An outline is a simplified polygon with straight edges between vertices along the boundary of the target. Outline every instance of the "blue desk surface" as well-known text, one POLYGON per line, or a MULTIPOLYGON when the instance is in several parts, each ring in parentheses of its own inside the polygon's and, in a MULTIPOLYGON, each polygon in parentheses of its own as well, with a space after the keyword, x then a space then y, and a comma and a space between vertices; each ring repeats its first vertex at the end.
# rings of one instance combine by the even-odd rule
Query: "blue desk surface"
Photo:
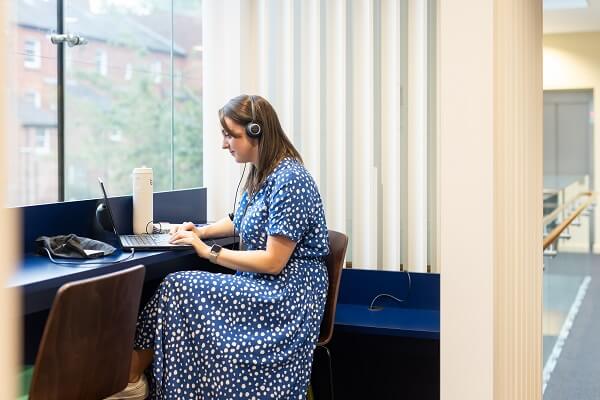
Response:
MULTIPOLYGON (((52 263, 47 257, 35 254, 36 248, 35 239, 41 235, 50 236, 71 233, 108 242, 119 248, 114 233, 103 230, 96 218, 96 209, 101 199, 86 200, 27 206, 21 208, 23 223, 23 259, 16 272, 8 282, 7 287, 22 289, 24 304, 23 310, 25 314, 49 308, 59 287, 68 282, 88 278, 121 270, 134 265, 142 264, 146 266, 146 279, 156 279, 176 270, 180 266, 200 266, 206 270, 223 271, 204 260, 199 259, 193 250, 186 250, 151 252, 137 252, 131 259, 111 264, 94 264, 98 262, 116 262, 127 258, 130 253, 118 251, 113 255, 99 259, 78 262, 74 265, 64 265, 52 263)), ((192 221, 198 223, 206 223, 206 188, 195 188, 154 194, 154 217, 156 221, 166 221, 173 222, 192 221)), ((111 207, 115 222, 121 234, 132 233, 132 196, 122 196, 111 198, 111 207)), ((232 244, 234 238, 224 238, 214 241, 224 246, 232 244)))
POLYGON ((369 310, 367 305, 345 304, 338 304, 336 314, 336 329, 340 329, 347 331, 384 335, 412 337, 430 339, 439 339, 440 329, 440 312, 435 310, 402 308, 391 307, 376 311, 369 310))
POLYGON ((440 327, 439 286, 439 275, 426 273, 410 273, 410 291, 408 275, 402 272, 378 271, 354 269, 345 269, 342 274, 335 320, 336 330, 370 334, 401 336, 428 339, 439 339, 440 327), (375 297, 384 293, 390 294, 404 301, 399 302, 387 297, 380 297, 374 305, 382 307, 377 311, 369 310, 369 306, 375 297))
MULTIPOLYGON (((26 293, 39 289, 61 285, 66 282, 118 271, 138 264, 151 265, 163 262, 186 258, 190 256, 197 257, 195 251, 191 250, 165 251, 137 251, 132 258, 127 259, 131 252, 118 250, 113 255, 97 259, 82 261, 72 265, 61 265, 51 262, 48 257, 35 254, 26 254, 20 266, 9 281, 7 287, 19 287, 26 293), (113 264, 101 265, 93 263, 98 262, 114 262, 113 264), (125 261, 117 262, 126 259, 125 261)), ((221 238, 213 241, 224 246, 232 244, 234 238, 221 238)), ((65 260, 71 263, 72 260, 65 260)), ((57 259, 62 261, 65 259, 57 259)))
MULTIPOLYGON (((187 250, 152 252, 136 252, 132 258, 122 262, 105 265, 93 265, 94 261, 116 261, 127 258, 131 253, 118 251, 113 255, 94 260, 84 261, 75 265, 58 265, 51 262, 47 257, 34 254, 26 254, 19 268, 9 281, 7 287, 18 288, 22 290, 24 302, 23 313, 27 314, 49 308, 59 287, 66 283, 77 280, 89 278, 121 270, 136 265, 143 264, 146 268, 146 280, 154 279, 176 271, 178 267, 189 265, 204 265, 215 270, 221 269, 199 258, 192 249, 187 250)), ((223 238, 213 241, 224 246, 231 245, 234 238, 223 238)))

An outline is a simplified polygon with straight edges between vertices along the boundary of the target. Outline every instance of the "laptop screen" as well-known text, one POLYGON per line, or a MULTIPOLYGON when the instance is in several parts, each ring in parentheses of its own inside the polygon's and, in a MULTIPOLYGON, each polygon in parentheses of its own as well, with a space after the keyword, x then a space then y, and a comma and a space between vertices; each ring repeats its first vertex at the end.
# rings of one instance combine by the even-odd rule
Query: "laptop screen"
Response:
POLYGON ((104 204, 106 208, 108 211, 109 219, 112 226, 113 230, 117 237, 120 243, 120 237, 115 224, 111 210, 109 203, 107 194, 102 180, 99 176, 98 180, 104 197, 104 204))

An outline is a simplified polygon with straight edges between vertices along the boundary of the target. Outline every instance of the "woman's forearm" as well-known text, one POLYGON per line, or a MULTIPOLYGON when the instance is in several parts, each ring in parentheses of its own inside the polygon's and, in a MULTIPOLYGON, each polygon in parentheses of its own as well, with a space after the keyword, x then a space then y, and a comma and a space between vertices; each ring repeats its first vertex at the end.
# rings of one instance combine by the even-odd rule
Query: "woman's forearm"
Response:
POLYGON ((283 268, 285 264, 282 265, 278 260, 266 251, 262 250, 239 251, 226 249, 225 248, 221 250, 217 259, 217 264, 232 269, 240 271, 254 272, 270 274, 278 274, 283 268))
MULTIPOLYGON (((296 246, 295 242, 284 236, 268 236, 266 250, 259 250, 239 251, 226 249, 222 249, 216 259, 216 263, 225 267, 240 271, 255 272, 278 275, 285 266, 289 260, 296 246)), ((197 251, 200 256, 208 258, 210 249, 207 245, 197 245, 197 251)))
POLYGON ((222 237, 233 236, 235 235, 234 230, 234 226, 232 222, 229 217, 225 217, 209 225, 198 228, 198 236, 202 239, 222 237))

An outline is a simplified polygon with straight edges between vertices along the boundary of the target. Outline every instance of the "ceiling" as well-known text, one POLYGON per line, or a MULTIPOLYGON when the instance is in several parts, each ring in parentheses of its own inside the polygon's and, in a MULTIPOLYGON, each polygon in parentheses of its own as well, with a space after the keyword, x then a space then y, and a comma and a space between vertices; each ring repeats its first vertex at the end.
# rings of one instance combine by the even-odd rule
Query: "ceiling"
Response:
POLYGON ((600 0, 587 0, 588 7, 584 8, 564 9, 549 9, 545 8, 543 14, 544 22, 544 34, 557 33, 582 32, 600 31, 600 0))

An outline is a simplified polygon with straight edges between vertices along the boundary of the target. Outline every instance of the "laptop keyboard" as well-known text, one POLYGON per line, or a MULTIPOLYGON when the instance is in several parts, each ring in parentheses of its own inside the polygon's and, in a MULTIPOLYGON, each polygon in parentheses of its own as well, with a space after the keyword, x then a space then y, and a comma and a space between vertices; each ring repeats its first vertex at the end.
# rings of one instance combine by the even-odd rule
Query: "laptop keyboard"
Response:
POLYGON ((161 245, 159 246, 169 245, 170 234, 145 234, 143 235, 122 235, 121 238, 123 245, 128 246, 152 246, 161 245))

